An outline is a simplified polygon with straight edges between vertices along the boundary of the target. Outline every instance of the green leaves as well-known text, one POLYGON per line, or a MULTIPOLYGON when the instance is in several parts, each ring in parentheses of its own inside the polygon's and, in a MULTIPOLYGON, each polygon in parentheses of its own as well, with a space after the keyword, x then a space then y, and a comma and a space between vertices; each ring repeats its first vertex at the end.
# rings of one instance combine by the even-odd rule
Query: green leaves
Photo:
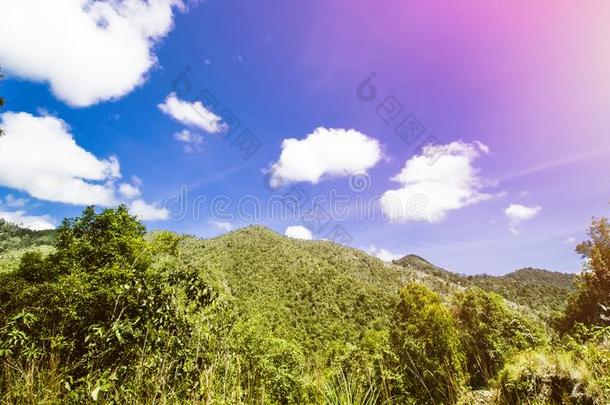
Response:
POLYGON ((577 246, 576 251, 585 259, 583 272, 576 279, 577 291, 571 296, 560 326, 563 331, 570 331, 578 322, 588 326, 595 325, 610 325, 607 309, 610 305, 610 224, 605 217, 598 220, 593 220, 588 232, 590 240, 583 242, 577 246))
MULTIPOLYGON (((106 372, 119 373, 121 379, 133 378, 145 369, 135 367, 146 365, 151 373, 163 364, 164 356, 171 356, 171 378, 183 379, 196 370, 189 365, 190 371, 185 368, 198 354, 192 343, 203 310, 214 301, 215 295, 195 269, 179 267, 172 253, 176 252, 176 238, 166 235, 153 246, 144 239, 145 229, 124 207, 97 212, 89 206, 80 217, 64 221, 58 230, 55 251, 46 256, 38 252, 24 253, 18 271, 0 276, 0 352, 12 361, 25 362, 31 359, 62 359, 62 368, 74 382, 70 384, 71 395, 77 395, 80 386, 89 385, 91 378, 98 379, 106 372), (162 255, 162 260, 151 266, 155 252, 162 255), (3 321, 2 314, 12 314, 7 321, 3 321)), ((113 379, 86 389, 87 395, 100 398, 117 388, 113 379)))
POLYGON ((398 361, 397 366, 402 374, 402 382, 399 392, 400 398, 414 398, 420 403, 446 403, 456 401, 465 380, 464 358, 461 352, 458 331, 450 312, 442 303, 438 295, 419 283, 409 283, 400 290, 400 301, 397 306, 393 325, 390 332, 390 342, 398 361))
POLYGON ((455 315, 460 332, 460 339, 466 358, 466 362, 470 376, 470 383, 473 388, 480 388, 486 386, 488 382, 502 367, 508 358, 521 350, 543 346, 547 341, 543 328, 537 322, 523 314, 509 308, 499 295, 486 292, 478 288, 470 288, 463 292, 455 295, 453 302, 455 315))

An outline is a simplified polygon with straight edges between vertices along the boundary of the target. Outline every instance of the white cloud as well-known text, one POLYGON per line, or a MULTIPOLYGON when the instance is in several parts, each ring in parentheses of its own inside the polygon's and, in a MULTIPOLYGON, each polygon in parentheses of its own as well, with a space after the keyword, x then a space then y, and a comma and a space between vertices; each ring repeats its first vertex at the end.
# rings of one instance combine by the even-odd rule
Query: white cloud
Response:
POLYGON ((363 250, 371 256, 374 256, 384 261, 389 262, 400 259, 403 255, 395 254, 385 249, 376 247, 371 245, 363 250))
POLYGON ((159 207, 155 205, 149 204, 140 199, 138 199, 130 203, 129 207, 130 213, 134 215, 139 219, 145 221, 151 221, 164 220, 168 219, 168 214, 167 210, 163 207, 159 207))
POLYGON ((113 99, 126 95, 145 81, 147 73, 158 61, 152 50, 153 45, 172 29, 174 8, 184 9, 182 0, 126 0, 122 1, 106 0, 95 1, 85 0, 60 0, 50 1, 28 0, 5 0, 0 2, 0 15, 2 19, 0 26, 0 58, 3 68, 16 75, 29 80, 49 83, 54 94, 62 100, 73 106, 88 106, 101 101, 113 99))
POLYGON ((383 212, 388 219, 393 222, 423 221, 434 222, 442 221, 449 211, 455 210, 490 199, 492 196, 484 191, 485 183, 480 176, 479 169, 474 167, 474 161, 483 153, 487 153, 489 149, 479 142, 471 144, 460 141, 456 141, 445 145, 434 145, 424 146, 422 155, 416 155, 406 161, 404 168, 392 180, 401 184, 400 188, 386 191, 381 198, 381 204, 383 212))
MULTIPOLYGON (((76 143, 67 124, 61 119, 51 116, 34 116, 28 113, 16 113, 8 112, 0 115, 1 125, 6 134, 0 138, 0 186, 21 190, 33 197, 42 200, 79 205, 89 205, 112 206, 139 197, 141 180, 134 176, 131 184, 125 183, 115 186, 116 180, 121 177, 119 161, 114 157, 107 159, 99 159, 76 143)), ((148 204, 139 198, 131 203, 132 211, 143 220, 154 220, 167 219, 168 215, 164 209, 148 204)), ((16 199, 10 195, 5 198, 5 205, 16 208, 23 204, 23 199, 16 199)), ((19 214, 24 223, 35 220, 46 220, 46 217, 28 217, 21 211, 17 211, 13 216, 19 214)))
POLYGON ((138 186, 136 185, 131 184, 127 183, 121 183, 118 190, 121 195, 125 198, 128 199, 132 199, 136 198, 140 196, 141 192, 138 186))
POLYGON ((38 199, 82 205, 96 204, 109 206, 116 202, 112 182, 116 178, 120 177, 120 167, 117 158, 100 159, 76 144, 67 124, 59 118, 49 116, 39 117, 26 113, 17 113, 7 112, 0 116, 5 134, 0 140, 0 185, 21 190, 38 199))
POLYGON ((289 237, 299 239, 311 240, 313 239, 313 235, 311 231, 307 228, 303 226, 297 225, 295 226, 291 226, 287 227, 284 234, 289 237))
POLYGON ((506 208, 505 207, 504 212, 509 221, 509 228, 512 233, 515 234, 519 233, 518 227, 522 222, 528 221, 532 219, 541 211, 542 207, 538 206, 528 206, 517 204, 511 204, 506 208))
MULTIPOLYGON (((28 203, 28 199, 15 197, 11 194, 9 194, 5 197, 4 201, 4 205, 10 208, 23 208, 28 203)), ((0 201, 0 205, 2 205, 1 203, 0 201)))
POLYGON ((279 160, 271 166, 271 186, 276 187, 295 182, 309 182, 316 185, 323 177, 339 177, 365 172, 374 166, 382 157, 382 152, 379 142, 353 129, 329 129, 320 126, 305 138, 300 140, 295 138, 285 139, 282 144, 282 150, 279 160))
POLYGON ((229 222, 221 221, 210 220, 209 223, 219 229, 225 232, 229 232, 233 230, 234 226, 229 222))
POLYGON ((192 153, 201 151, 203 144, 203 137, 199 134, 190 131, 185 129, 181 131, 174 134, 174 139, 179 142, 184 143, 184 151, 188 153, 192 153))
POLYGON ((2 219, 25 228, 33 230, 43 230, 54 229, 55 227, 53 219, 49 215, 35 216, 26 215, 25 211, 16 211, 12 212, 4 211, 0 211, 0 219, 2 219))
POLYGON ((209 133, 219 133, 225 130, 226 126, 220 117, 209 110, 199 101, 190 102, 179 99, 174 93, 170 93, 163 103, 158 104, 158 108, 163 112, 172 117, 183 124, 193 127, 197 127, 209 133))
POLYGON ((567 237, 565 240, 565 244, 571 244, 569 245, 573 244, 577 242, 577 239, 573 237, 567 237))

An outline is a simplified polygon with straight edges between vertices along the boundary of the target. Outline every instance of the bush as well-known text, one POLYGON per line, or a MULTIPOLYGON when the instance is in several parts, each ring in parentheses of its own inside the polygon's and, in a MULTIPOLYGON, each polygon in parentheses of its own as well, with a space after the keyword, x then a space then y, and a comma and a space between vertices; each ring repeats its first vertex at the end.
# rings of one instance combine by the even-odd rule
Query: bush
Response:
MULTIPOLYGON (((0 354, 4 378, 10 367, 27 369, 35 364, 43 368, 52 362, 73 395, 87 396, 94 388, 97 396, 118 388, 119 380, 126 386, 131 379, 163 370, 168 378, 186 381, 198 378, 197 369, 201 362, 193 343, 194 331, 202 320, 202 310, 213 302, 215 295, 194 269, 176 267, 175 259, 158 260, 152 265, 152 248, 144 238, 145 229, 123 206, 113 210, 105 210, 97 214, 93 208, 87 208, 81 217, 65 221, 57 231, 56 251, 47 256, 36 253, 24 254, 17 272, 0 275, 0 354)), ((9 383, 0 379, 0 392, 8 392, 3 385, 9 383)))
POLYGON ((390 332, 390 343, 398 361, 397 365, 401 378, 396 394, 403 402, 410 398, 420 403, 451 403, 456 401, 466 379, 464 368, 464 358, 460 350, 459 335, 450 311, 443 305, 438 295, 421 284, 409 283, 400 290, 400 300, 395 311, 394 322, 390 332))
POLYGON ((586 404, 603 403, 597 401, 599 394, 595 392, 596 388, 592 381, 591 373, 583 362, 575 360, 572 352, 558 351, 553 353, 530 351, 526 351, 518 355, 503 368, 497 377, 498 402, 502 404, 586 404))
POLYGON ((576 250, 584 259, 583 270, 576 278, 577 290, 569 299, 560 327, 561 331, 570 331, 578 322, 587 326, 596 325, 610 326, 610 225, 607 219, 603 218, 598 220, 593 220, 588 232, 590 240, 583 242, 577 246, 576 250))
POLYGON ((472 388, 482 388, 501 369, 508 358, 517 351, 540 346, 546 343, 544 329, 534 321, 526 316, 507 307, 503 298, 494 293, 489 293, 477 288, 471 288, 463 292, 456 294, 454 298, 454 304, 455 316, 459 329, 461 344, 464 351, 472 388))

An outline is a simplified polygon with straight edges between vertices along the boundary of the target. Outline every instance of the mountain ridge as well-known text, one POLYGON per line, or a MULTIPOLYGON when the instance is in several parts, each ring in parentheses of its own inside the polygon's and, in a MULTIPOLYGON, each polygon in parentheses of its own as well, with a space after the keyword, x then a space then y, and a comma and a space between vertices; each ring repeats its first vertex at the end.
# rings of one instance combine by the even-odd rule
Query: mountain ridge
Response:
POLYGON ((574 291, 574 280, 575 274, 557 272, 529 267, 519 269, 503 275, 497 276, 487 274, 467 275, 455 273, 435 265, 417 255, 409 254, 393 262, 397 265, 412 269, 416 269, 446 280, 464 287, 478 287, 488 291, 498 293, 506 299, 523 306, 530 307, 545 318, 552 316, 552 312, 562 311, 568 296, 574 291))

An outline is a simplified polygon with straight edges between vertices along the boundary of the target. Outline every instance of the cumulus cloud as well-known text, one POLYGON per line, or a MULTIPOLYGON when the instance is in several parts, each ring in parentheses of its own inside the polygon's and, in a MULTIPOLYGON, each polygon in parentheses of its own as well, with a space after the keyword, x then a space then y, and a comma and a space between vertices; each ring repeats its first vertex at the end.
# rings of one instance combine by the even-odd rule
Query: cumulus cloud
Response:
POLYGON ((384 261, 389 262, 400 259, 403 255, 395 254, 385 249, 376 247, 371 245, 363 250, 371 256, 374 256, 384 261))
POLYGON ((128 183, 121 183, 118 188, 119 192, 124 198, 129 199, 133 199, 139 197, 141 193, 139 186, 128 183))
POLYGON ((130 203, 129 206, 130 213, 134 215, 139 219, 145 221, 150 221, 167 220, 169 215, 167 211, 164 207, 159 207, 155 205, 149 204, 142 200, 138 199, 130 203))
POLYGON ((158 104, 159 109, 166 114, 185 125, 199 128, 209 133, 213 134, 223 132, 226 128, 226 124, 222 123, 222 118, 210 111, 199 101, 190 102, 179 99, 175 93, 170 93, 163 103, 158 104))
POLYGON ((113 99, 126 95, 145 81, 147 72, 155 65, 157 60, 152 49, 155 43, 167 34, 172 27, 174 10, 185 8, 181 0, 126 0, 122 1, 106 0, 67 0, 49 1, 27 0, 5 0, 0 3, 0 13, 2 20, 0 27, 0 59, 4 68, 13 74, 29 80, 49 83, 54 94, 60 99, 73 106, 88 106, 101 101, 113 99))
POLYGON ((377 140, 353 129, 329 129, 320 126, 302 140, 293 138, 285 139, 282 143, 282 150, 279 160, 272 165, 270 170, 271 174, 270 182, 272 187, 276 187, 295 182, 308 182, 316 184, 325 177, 340 177, 365 172, 374 166, 382 157, 381 146, 377 140))
POLYGON ((474 166, 474 162, 481 154, 489 151, 488 147, 479 142, 471 143, 456 141, 445 145, 429 145, 423 148, 422 154, 414 156, 407 160, 402 170, 391 179, 401 184, 400 188, 388 190, 381 196, 381 206, 384 214, 391 222, 425 221, 432 222, 439 222, 443 220, 449 211, 455 210, 490 199, 491 195, 484 191, 485 183, 480 176, 479 170, 474 166))
POLYGON ((17 113, 7 112, 0 116, 5 134, 0 140, 0 185, 24 191, 33 197, 44 200, 82 205, 98 204, 103 205, 113 205, 116 201, 111 181, 120 177, 120 168, 118 160, 114 157, 99 159, 76 143, 67 124, 59 118, 48 116, 34 116, 28 113, 17 113))
POLYGON ((0 205, 5 205, 6 207, 13 208, 23 208, 28 203, 28 199, 22 198, 18 198, 12 195, 13 194, 9 194, 4 198, 4 202, 0 201, 0 205))
POLYGON ((174 138, 175 140, 184 144, 184 152, 191 153, 198 152, 202 150, 203 142, 203 138, 201 135, 185 129, 181 131, 174 134, 174 138))
POLYGON ((35 216, 27 215, 25 211, 20 210, 11 212, 7 211, 0 211, 0 219, 4 220, 28 229, 35 230, 46 230, 55 228, 54 221, 49 215, 35 216))
POLYGON ((229 232, 233 230, 234 228, 233 224, 229 222, 221 221, 210 220, 209 223, 219 229, 225 232, 229 232))
POLYGON ((297 225, 295 226, 291 226, 287 227, 284 234, 289 237, 298 239, 311 240, 313 239, 313 235, 311 231, 307 228, 303 226, 297 225))
MULTIPOLYGON (((77 205, 90 205, 111 206, 140 197, 140 180, 136 177, 132 177, 132 184, 128 183, 114 184, 121 176, 118 158, 100 159, 77 144, 71 133, 68 125, 60 118, 49 116, 34 116, 28 113, 16 113, 8 112, 0 115, 0 123, 6 134, 0 138, 0 186, 16 189, 24 192, 37 199, 77 205)), ((156 220, 167 219, 168 215, 165 210, 138 199, 130 203, 131 211, 143 220, 156 220)), ((43 226, 48 217, 32 217, 25 215, 21 210, 10 214, 25 224, 33 223, 37 226, 43 226)), ((4 200, 4 206, 18 208, 24 205, 25 201, 9 195, 4 200)))
POLYGON ((521 224, 532 219, 541 211, 542 207, 538 206, 527 206, 519 204, 510 204, 506 209, 505 207, 504 212, 509 221, 509 229, 513 234, 517 234, 519 231, 518 227, 521 224))

